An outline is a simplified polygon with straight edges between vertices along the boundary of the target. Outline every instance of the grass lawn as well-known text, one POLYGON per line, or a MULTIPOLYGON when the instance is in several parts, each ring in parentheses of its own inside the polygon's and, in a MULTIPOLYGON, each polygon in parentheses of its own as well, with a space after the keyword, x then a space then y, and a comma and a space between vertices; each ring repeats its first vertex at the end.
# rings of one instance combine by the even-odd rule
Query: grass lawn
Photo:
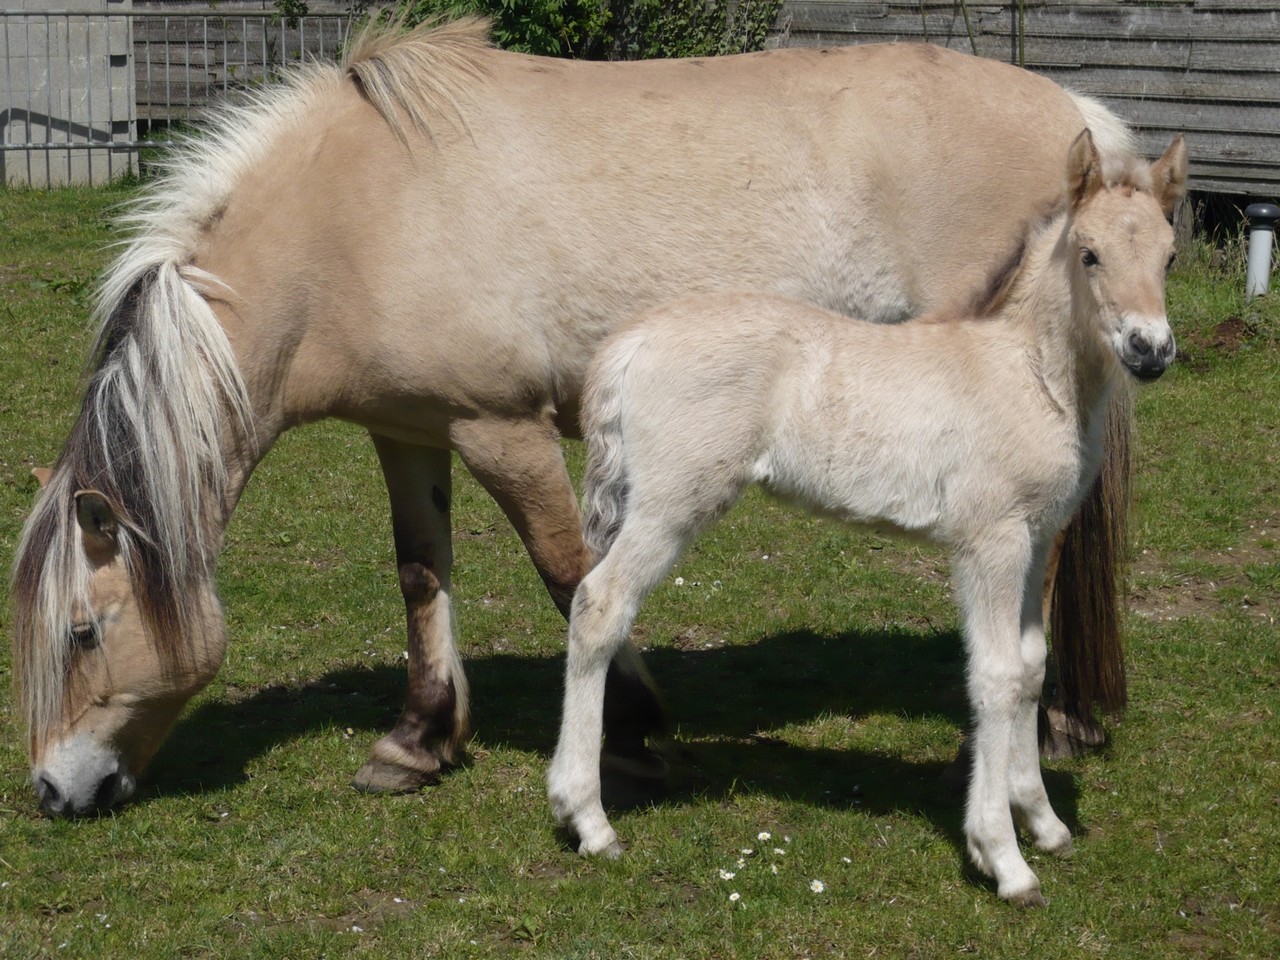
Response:
MULTIPOLYGON (((690 552, 645 608, 637 632, 677 727, 668 795, 613 817, 628 853, 616 863, 578 859, 552 824, 543 779, 557 728, 565 629, 505 520, 459 467, 455 481, 457 626, 472 682, 476 732, 469 765, 415 796, 362 796, 348 786, 372 741, 396 719, 403 692, 403 621, 383 489, 371 444, 352 426, 328 422, 288 434, 257 471, 230 529, 218 576, 233 641, 221 675, 189 708, 128 807, 98 818, 53 823, 38 816, 12 697, 9 643, 0 652, 0 957, 23 957, 811 957, 1275 958, 1280 955, 1280 546, 1280 293, 1246 304, 1238 255, 1221 268, 1202 250, 1188 250, 1170 283, 1169 303, 1182 357, 1166 378, 1142 391, 1128 642, 1132 705, 1103 753, 1046 766, 1054 806, 1078 835, 1073 860, 1029 856, 1051 902, 1040 912, 1011 909, 966 865, 960 831, 962 797, 938 777, 955 753, 967 715, 957 626, 941 554, 800 516, 753 494, 690 552)), ((118 190, 0 193, 0 558, 7 569, 36 488, 28 468, 54 460, 77 407, 92 281, 110 254, 109 208, 131 194, 118 190)), ((7 596, 0 631, 12 635, 7 596)), ((577 471, 582 450, 566 445, 577 471)))

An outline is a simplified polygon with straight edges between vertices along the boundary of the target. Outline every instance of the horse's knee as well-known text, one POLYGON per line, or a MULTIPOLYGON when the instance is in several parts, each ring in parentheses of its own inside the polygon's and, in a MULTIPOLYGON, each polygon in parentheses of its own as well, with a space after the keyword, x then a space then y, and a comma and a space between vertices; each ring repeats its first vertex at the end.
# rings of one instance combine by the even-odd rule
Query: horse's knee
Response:
POLYGON ((401 592, 407 604, 414 605, 426 605, 434 602, 440 592, 441 582, 430 563, 415 560, 400 563, 398 571, 401 592))

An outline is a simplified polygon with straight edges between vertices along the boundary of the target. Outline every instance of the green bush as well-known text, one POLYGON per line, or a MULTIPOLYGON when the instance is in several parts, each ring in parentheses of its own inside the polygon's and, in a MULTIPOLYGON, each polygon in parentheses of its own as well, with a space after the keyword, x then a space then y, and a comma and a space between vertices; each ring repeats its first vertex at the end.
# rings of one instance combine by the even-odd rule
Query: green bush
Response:
MULTIPOLYGON (((504 49, 540 55, 602 60, 705 56, 761 50, 783 4, 779 0, 680 0, 468 0, 403 0, 387 15, 402 16, 409 25, 433 18, 452 18, 472 13, 492 18, 494 41, 504 49)), ((275 0, 279 15, 294 19, 307 13, 307 0, 275 0)), ((356 9, 367 9, 369 0, 356 0, 356 9)))

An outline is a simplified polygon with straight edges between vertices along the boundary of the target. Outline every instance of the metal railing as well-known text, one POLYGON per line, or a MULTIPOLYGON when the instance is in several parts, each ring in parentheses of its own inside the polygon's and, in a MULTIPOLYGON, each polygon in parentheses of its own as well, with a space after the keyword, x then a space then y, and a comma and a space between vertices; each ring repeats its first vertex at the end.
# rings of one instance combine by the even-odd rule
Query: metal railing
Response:
POLYGON ((218 100, 276 79, 287 66, 305 59, 336 59, 348 37, 353 17, 347 10, 327 9, 289 20, 271 11, 223 11, 211 9, 0 11, 0 182, 24 182, 39 186, 78 182, 99 183, 136 170, 139 148, 169 145, 171 129, 194 121, 218 100))

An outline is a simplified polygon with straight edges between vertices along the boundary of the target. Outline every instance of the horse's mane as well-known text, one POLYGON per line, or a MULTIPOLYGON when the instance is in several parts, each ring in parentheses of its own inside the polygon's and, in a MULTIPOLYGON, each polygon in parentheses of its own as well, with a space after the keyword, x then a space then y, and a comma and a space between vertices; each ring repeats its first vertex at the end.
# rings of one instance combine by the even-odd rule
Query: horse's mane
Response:
POLYGON ((161 164, 160 175, 119 218, 131 235, 99 284, 95 315, 98 331, 89 366, 90 374, 77 421, 25 528, 16 554, 12 581, 17 692, 31 733, 38 737, 59 721, 66 695, 78 672, 68 630, 89 609, 92 568, 81 546, 73 495, 84 488, 100 491, 117 511, 119 549, 152 643, 169 669, 178 669, 201 614, 192 588, 213 573, 227 488, 226 445, 252 442, 250 402, 231 346, 206 297, 233 295, 220 280, 192 266, 199 241, 241 182, 258 168, 271 145, 314 118, 316 109, 350 77, 403 138, 400 110, 416 128, 426 130, 432 117, 457 109, 460 81, 475 74, 473 53, 485 48, 483 20, 468 19, 406 32, 397 25, 367 27, 355 40, 343 65, 308 63, 292 69, 282 81, 213 112, 201 133, 185 138, 161 164))
POLYGON ((465 115, 461 103, 466 83, 476 80, 481 75, 481 61, 476 55, 489 47, 490 20, 477 17, 464 17, 453 21, 425 23, 406 31, 398 21, 383 25, 373 19, 355 36, 343 64, 347 74, 405 144, 410 141, 403 117, 429 139, 433 139, 431 120, 448 113, 465 128, 465 115))

